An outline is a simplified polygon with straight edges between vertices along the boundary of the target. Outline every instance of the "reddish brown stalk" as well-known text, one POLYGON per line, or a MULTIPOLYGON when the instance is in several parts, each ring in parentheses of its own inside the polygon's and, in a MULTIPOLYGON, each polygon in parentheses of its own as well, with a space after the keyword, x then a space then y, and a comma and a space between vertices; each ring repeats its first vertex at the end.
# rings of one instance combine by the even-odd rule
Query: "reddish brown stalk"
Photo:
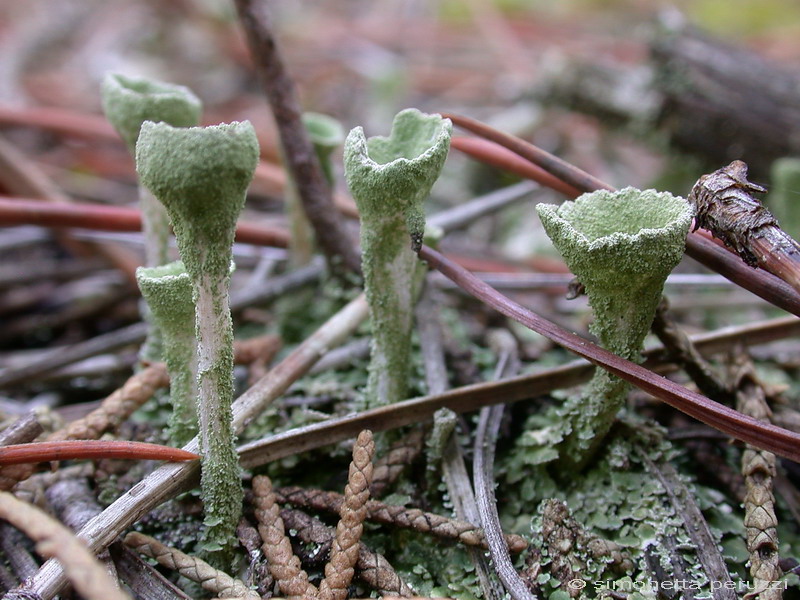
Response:
POLYGON ((658 375, 641 366, 626 360, 562 328, 517 304, 467 271, 430 248, 423 246, 419 256, 467 292, 503 314, 569 350, 694 418, 735 438, 800 463, 800 434, 795 433, 749 417, 658 375))
MULTIPOLYGON (((50 227, 77 227, 94 230, 131 232, 141 230, 141 215, 138 209, 126 207, 105 206, 83 203, 57 204, 22 198, 0 196, 0 226, 35 225, 50 227)), ((238 223, 236 231, 236 242, 263 246, 288 247, 288 233, 282 229, 247 223, 238 223)))
MULTIPOLYGON (((700 263, 771 303, 800 317, 800 294, 794 289, 779 278, 765 271, 752 269, 734 254, 718 246, 701 235, 701 231, 696 231, 687 236, 686 253, 700 263)), ((527 142, 509 134, 497 130, 477 120, 462 116, 445 113, 441 116, 449 118, 454 124, 496 143, 539 166, 564 182, 584 192, 590 192, 600 189, 613 190, 614 188, 571 164, 527 142)))
POLYGON ((344 222, 339 212, 334 209, 332 192, 324 176, 307 131, 301 120, 301 107, 296 95, 295 86, 284 63, 281 52, 274 34, 270 15, 264 10, 264 6, 248 0, 235 0, 235 6, 247 40, 256 69, 277 124, 286 168, 291 174, 306 215, 314 230, 317 242, 324 253, 333 271, 338 272, 347 271, 359 273, 361 268, 360 257, 346 230, 344 222))
POLYGON ((0 447, 0 462, 2 466, 66 460, 96 459, 161 460, 175 462, 194 460, 201 458, 197 454, 177 448, 142 442, 94 440, 71 440, 61 441, 37 442, 4 446, 0 447))
POLYGON ((569 197, 574 198, 583 193, 579 189, 567 183, 535 164, 522 158, 514 152, 496 143, 485 139, 456 136, 451 139, 451 147, 456 149, 484 163, 537 182, 544 186, 560 192, 569 197))

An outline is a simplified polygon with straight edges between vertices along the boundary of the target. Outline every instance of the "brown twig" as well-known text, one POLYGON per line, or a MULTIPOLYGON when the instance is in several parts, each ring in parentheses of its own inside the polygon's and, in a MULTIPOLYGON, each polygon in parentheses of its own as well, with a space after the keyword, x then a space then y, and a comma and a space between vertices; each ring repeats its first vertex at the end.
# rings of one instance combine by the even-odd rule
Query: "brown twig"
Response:
MULTIPOLYGON (((0 226, 38 225, 48 227, 74 227, 104 231, 135 232, 141 231, 142 221, 140 210, 128 207, 108 206, 84 203, 56 204, 25 198, 0 196, 0 226)), ((284 229, 242 222, 236 226, 236 241, 241 243, 284 248, 288 246, 288 234, 284 229)))
POLYGON ((565 501, 550 499, 544 502, 541 508, 542 518, 542 527, 541 536, 550 561, 548 569, 561 583, 572 598, 579 597, 581 588, 577 586, 567 586, 567 582, 580 576, 586 566, 576 554, 575 550, 586 551, 593 561, 614 566, 624 572, 629 572, 633 567, 633 563, 622 547, 615 543, 589 534, 583 526, 573 518, 565 501))
POLYGON ((657 309, 652 326, 653 331, 664 346, 670 359, 682 367, 692 379, 703 394, 719 402, 730 403, 733 395, 729 387, 713 370, 711 366, 700 353, 689 338, 670 316, 667 298, 663 298, 657 309))
MULTIPOLYGON (((36 197, 53 204, 68 204, 70 201, 40 169, 4 140, 0 137, 0 179, 11 193, 22 196, 36 197)), ((56 238, 71 251, 81 254, 99 253, 125 274, 129 282, 135 287, 135 270, 140 261, 125 249, 109 244, 87 244, 71 239, 67 233, 56 231, 56 238)))
POLYGON ((235 0, 237 11, 248 41, 252 57, 273 112, 277 124, 287 168, 291 173, 307 217, 315 232, 317 242, 327 258, 329 265, 337 271, 360 272, 360 258, 346 231, 340 213, 335 209, 330 188, 324 177, 307 131, 301 120, 301 109, 295 93, 294 85, 285 66, 275 38, 271 19, 262 6, 257 7, 251 0, 235 0))
POLYGON ((370 495, 377 498, 383 496, 385 492, 421 452, 424 444, 424 430, 417 428, 409 432, 391 446, 389 450, 375 462, 372 480, 370 487, 370 495))
POLYGON ((747 180, 748 167, 743 161, 735 160, 725 167, 699 178, 689 194, 689 201, 696 207, 695 228, 703 227, 730 247, 751 267, 760 267, 788 282, 796 290, 800 290, 800 245, 780 228, 775 218, 753 194, 767 192, 764 188, 747 180))
POLYGON ((647 369, 621 358, 606 350, 571 333, 521 306, 482 282, 466 270, 456 265, 434 250, 424 246, 419 255, 432 266, 444 274, 469 293, 500 312, 551 340, 687 414, 731 436, 796 461, 800 461, 800 434, 761 422, 711 400, 680 385, 658 376, 647 369))
POLYGON ((539 183, 544 186, 558 191, 571 198, 575 198, 581 194, 581 190, 565 182, 534 163, 523 158, 518 154, 494 142, 485 139, 455 136, 451 140, 451 147, 484 163, 539 183))
MULTIPOLYGON (((412 590, 402 581, 397 573, 384 556, 370 551, 364 543, 359 543, 358 576, 382 595, 408 597, 413 595, 412 590)), ((296 532, 297 538, 305 544, 312 544, 316 546, 316 553, 321 554, 332 545, 334 536, 332 528, 326 525, 319 520, 297 509, 282 509, 280 513, 285 525, 296 532)))

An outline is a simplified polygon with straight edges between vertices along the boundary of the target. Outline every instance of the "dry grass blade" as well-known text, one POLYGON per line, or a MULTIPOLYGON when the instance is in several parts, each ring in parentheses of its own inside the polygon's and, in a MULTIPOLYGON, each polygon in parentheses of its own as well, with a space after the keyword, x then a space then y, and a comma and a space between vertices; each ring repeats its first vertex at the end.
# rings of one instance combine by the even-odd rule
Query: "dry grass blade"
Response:
POLYGON ((77 591, 89 600, 129 600, 129 597, 120 590, 104 568, 81 541, 64 526, 38 509, 17 499, 7 492, 0 492, 0 517, 24 532, 36 542, 38 552, 44 556, 55 558, 62 564, 68 577, 77 591))

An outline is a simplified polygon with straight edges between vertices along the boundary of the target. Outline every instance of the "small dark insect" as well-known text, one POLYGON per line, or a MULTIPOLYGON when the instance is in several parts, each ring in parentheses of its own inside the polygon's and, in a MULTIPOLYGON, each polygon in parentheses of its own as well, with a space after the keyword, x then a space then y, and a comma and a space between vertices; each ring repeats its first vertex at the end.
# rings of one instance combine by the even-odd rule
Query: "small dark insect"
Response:
POLYGON ((93 440, 69 440, 63 441, 37 442, 4 446, 0 446, 0 466, 77 459, 110 459, 185 461, 199 459, 199 455, 177 448, 141 442, 93 440))

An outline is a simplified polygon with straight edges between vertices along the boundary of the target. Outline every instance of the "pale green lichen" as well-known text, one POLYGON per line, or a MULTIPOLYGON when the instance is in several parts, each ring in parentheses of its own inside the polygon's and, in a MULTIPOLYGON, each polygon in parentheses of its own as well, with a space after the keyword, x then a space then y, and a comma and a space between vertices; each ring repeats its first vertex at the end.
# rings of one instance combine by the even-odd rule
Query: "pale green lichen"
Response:
POLYGON ((107 74, 103 80, 101 89, 103 109, 106 116, 125 142, 132 154, 135 154, 136 145, 141 126, 145 121, 164 122, 175 127, 192 127, 198 124, 203 104, 189 88, 145 78, 129 77, 119 74, 107 74))
POLYGON ((163 355, 170 377, 170 394, 172 409, 169 422, 168 437, 173 445, 184 446, 197 434, 197 418, 195 405, 197 401, 195 315, 191 280, 181 260, 160 266, 148 268, 141 267, 136 270, 137 282, 154 320, 163 335, 163 355))
MULTIPOLYGON (((102 104, 106 117, 122 138, 133 156, 142 123, 146 121, 164 122, 177 127, 196 126, 199 122, 202 106, 201 102, 189 88, 144 78, 129 77, 119 74, 108 73, 104 78, 101 87, 102 104)), ((139 202, 142 215, 142 230, 145 243, 145 266, 153 267, 167 263, 170 237, 169 221, 164 207, 144 187, 139 187, 139 202)), ((144 319, 149 322, 148 335, 139 355, 143 361, 161 361, 161 331, 144 310, 144 319)))
MULTIPOLYGON (((627 188, 618 192, 598 191, 559 206, 539 204, 537 210, 547 233, 571 270, 585 287, 595 318, 590 328, 604 347, 628 360, 639 361, 642 343, 649 330, 667 276, 681 259, 692 215, 688 202, 671 194, 627 188)), ((583 464, 605 435, 624 401, 629 386, 607 372, 598 370, 581 399, 565 406, 566 432, 566 458, 578 465, 583 464)))
POLYGON ((259 149, 255 133, 249 122, 226 124, 204 128, 175 128, 163 123, 145 122, 142 127, 137 146, 137 168, 141 181, 165 206, 173 223, 181 257, 191 278, 196 309, 196 332, 198 343, 198 405, 201 446, 204 455, 201 485, 206 514, 205 548, 210 551, 232 550, 243 497, 232 426, 231 405, 233 398, 233 335, 228 293, 233 243, 237 218, 244 205, 246 191, 257 165, 259 149))
POLYGON ((373 343, 367 399, 367 406, 388 404, 404 399, 407 389, 413 304, 419 287, 416 252, 422 244, 425 227, 423 203, 440 173, 448 153, 452 123, 438 115, 427 115, 415 109, 406 109, 395 117, 390 135, 366 138, 361 127, 354 128, 346 138, 344 155, 346 179, 360 212, 362 261, 373 330, 373 343))

